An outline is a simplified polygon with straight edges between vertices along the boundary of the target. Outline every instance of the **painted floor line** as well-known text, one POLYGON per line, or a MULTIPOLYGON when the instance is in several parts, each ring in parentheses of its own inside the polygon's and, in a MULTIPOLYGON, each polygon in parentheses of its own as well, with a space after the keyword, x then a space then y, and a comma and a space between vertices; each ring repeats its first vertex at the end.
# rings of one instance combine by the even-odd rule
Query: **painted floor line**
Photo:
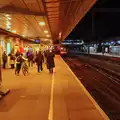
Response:
POLYGON ((60 57, 63 62, 65 65, 75 78, 79 84, 81 88, 82 88, 85 93, 89 98, 95 106, 96 108, 100 113, 105 120, 111 120, 109 118, 100 107, 92 97, 90 94, 83 85, 80 81, 72 71, 62 58, 60 57))
POLYGON ((54 88, 54 74, 53 72, 52 79, 51 88, 50 101, 50 105, 49 109, 48 120, 53 120, 53 100, 54 88))

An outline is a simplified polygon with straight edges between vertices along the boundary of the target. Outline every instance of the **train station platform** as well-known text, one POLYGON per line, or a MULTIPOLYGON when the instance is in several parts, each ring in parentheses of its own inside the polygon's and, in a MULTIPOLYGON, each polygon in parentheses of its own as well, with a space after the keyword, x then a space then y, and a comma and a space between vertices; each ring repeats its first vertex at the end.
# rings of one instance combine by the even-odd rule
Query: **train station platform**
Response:
POLYGON ((20 76, 14 76, 14 71, 9 69, 5 70, 3 70, 3 83, 4 87, 10 88, 11 90, 9 94, 4 97, 0 100, 0 120, 109 120, 109 119, 99 106, 97 104, 84 87, 81 83, 62 59, 60 56, 56 56, 55 60, 56 66, 56 67, 53 74, 49 74, 47 70, 45 64, 44 67, 43 72, 39 73, 37 73, 36 65, 32 68, 30 68, 30 72, 28 76, 23 76, 21 72, 20 76))
POLYGON ((104 54, 104 56, 113 57, 120 58, 120 55, 116 55, 107 53, 102 54, 104 53, 91 53, 89 54, 95 55, 99 55, 103 56, 104 54))
MULTIPOLYGON (((111 57, 120 58, 120 55, 116 55, 108 53, 104 53, 104 55, 101 51, 100 53, 94 52, 92 52, 88 53, 92 55, 97 55, 102 56, 111 57)), ((70 51, 70 54, 79 54, 77 55, 82 54, 88 54, 87 52, 86 53, 84 52, 85 53, 78 51, 70 51)))

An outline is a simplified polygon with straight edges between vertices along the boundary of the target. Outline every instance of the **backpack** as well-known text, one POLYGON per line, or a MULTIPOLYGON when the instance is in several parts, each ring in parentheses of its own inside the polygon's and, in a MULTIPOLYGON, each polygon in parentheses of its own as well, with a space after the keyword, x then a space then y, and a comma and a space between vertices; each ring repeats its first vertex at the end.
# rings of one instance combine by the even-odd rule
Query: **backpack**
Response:
POLYGON ((10 58, 10 60, 15 60, 15 56, 11 55, 10 58))
POLYGON ((18 56, 16 61, 21 63, 22 62, 24 61, 21 56, 18 56))

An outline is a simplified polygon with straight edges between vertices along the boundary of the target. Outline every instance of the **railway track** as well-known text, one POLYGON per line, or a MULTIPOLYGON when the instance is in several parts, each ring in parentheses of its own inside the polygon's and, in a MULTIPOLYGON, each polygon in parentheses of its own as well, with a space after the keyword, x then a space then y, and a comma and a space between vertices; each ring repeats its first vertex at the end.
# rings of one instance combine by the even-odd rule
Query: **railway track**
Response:
POLYGON ((66 61, 66 62, 70 67, 86 88, 93 97, 101 107, 104 110, 111 120, 120 120, 120 78, 119 80, 120 76, 117 73, 112 71, 108 69, 103 67, 96 63, 96 64, 90 62, 90 64, 88 61, 78 58, 80 57, 72 58, 67 57, 63 59, 66 61))

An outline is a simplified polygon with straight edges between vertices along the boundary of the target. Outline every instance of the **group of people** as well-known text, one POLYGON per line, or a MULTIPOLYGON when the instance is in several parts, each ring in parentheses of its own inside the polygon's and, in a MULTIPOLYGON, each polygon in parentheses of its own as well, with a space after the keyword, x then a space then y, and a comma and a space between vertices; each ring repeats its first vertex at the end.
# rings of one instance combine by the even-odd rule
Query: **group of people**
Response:
POLYGON ((39 73, 41 69, 42 72, 43 68, 42 65, 44 62, 44 58, 45 60, 45 62, 47 66, 47 69, 49 69, 49 72, 52 73, 53 73, 53 69, 55 66, 54 57, 55 55, 53 51, 49 50, 44 52, 44 57, 43 55, 39 50, 38 54, 36 56, 35 61, 38 67, 38 71, 39 73))
POLYGON ((53 74, 53 68, 55 67, 54 58, 55 55, 53 51, 51 50, 46 50, 48 51, 44 51, 43 53, 40 51, 34 54, 32 51, 29 51, 25 53, 20 53, 18 50, 15 55, 14 52, 11 51, 11 53, 7 55, 5 50, 2 55, 3 66, 4 70, 6 68, 6 64, 9 56, 11 69, 14 69, 15 67, 15 63, 16 65, 15 74, 19 75, 21 68, 23 62, 26 61, 28 62, 28 66, 31 67, 32 67, 35 62, 37 66, 37 70, 38 72, 43 71, 43 63, 46 63, 47 67, 47 68, 51 74, 52 72, 53 74))

